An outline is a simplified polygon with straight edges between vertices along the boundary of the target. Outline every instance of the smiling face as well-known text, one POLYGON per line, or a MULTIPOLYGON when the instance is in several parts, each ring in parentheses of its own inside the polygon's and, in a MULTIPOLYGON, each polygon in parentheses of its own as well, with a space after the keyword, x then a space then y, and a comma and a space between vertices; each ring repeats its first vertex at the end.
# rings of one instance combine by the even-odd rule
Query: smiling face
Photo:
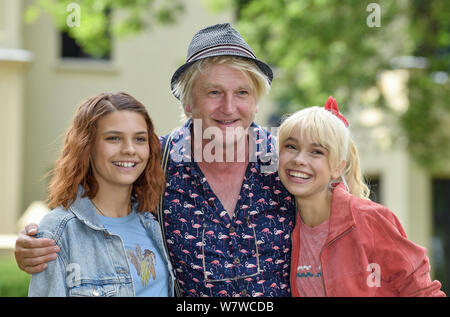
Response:
POLYGON ((132 185, 145 169, 150 155, 148 139, 148 133, 146 121, 142 115, 133 111, 123 110, 110 113, 98 120, 95 142, 91 154, 91 159, 93 174, 100 187, 103 186, 126 186, 131 187, 132 185))
POLYGON ((341 165, 333 171, 330 167, 329 160, 329 151, 327 147, 315 141, 305 137, 301 138, 300 135, 299 126, 293 129, 290 135, 280 146, 279 169, 279 175, 280 179, 289 192, 295 196, 298 202, 306 199, 312 201, 318 201, 318 199, 327 199, 329 192, 328 186, 330 181, 339 177, 344 165, 341 165))
POLYGON ((212 64, 207 67, 204 72, 198 74, 192 88, 192 94, 190 100, 186 105, 186 111, 191 113, 193 119, 202 119, 202 132, 211 127, 218 128, 222 132, 223 140, 226 140, 226 133, 237 130, 246 131, 253 121, 257 111, 256 99, 254 89, 250 79, 245 76, 242 72, 225 64, 212 64))

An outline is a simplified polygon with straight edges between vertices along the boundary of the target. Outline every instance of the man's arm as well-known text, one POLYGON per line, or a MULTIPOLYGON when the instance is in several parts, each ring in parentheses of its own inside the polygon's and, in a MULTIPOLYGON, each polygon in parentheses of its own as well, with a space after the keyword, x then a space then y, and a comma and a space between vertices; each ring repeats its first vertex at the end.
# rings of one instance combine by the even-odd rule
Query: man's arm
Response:
POLYGON ((16 261, 20 269, 30 274, 42 272, 48 266, 47 262, 57 259, 57 252, 59 252, 59 248, 52 239, 42 238, 38 239, 32 236, 37 235, 38 227, 36 224, 29 224, 20 232, 17 240, 16 241, 14 253, 16 261))
MULTIPOLYGON (((67 263, 67 259, 63 260, 64 255, 64 251, 61 251, 57 257, 57 259, 48 263, 48 267, 43 271, 39 273, 32 275, 30 281, 28 293, 28 297, 67 297, 68 295, 67 278, 66 280, 67 269, 65 263, 67 263)), ((80 275, 79 270, 76 274, 80 275)))

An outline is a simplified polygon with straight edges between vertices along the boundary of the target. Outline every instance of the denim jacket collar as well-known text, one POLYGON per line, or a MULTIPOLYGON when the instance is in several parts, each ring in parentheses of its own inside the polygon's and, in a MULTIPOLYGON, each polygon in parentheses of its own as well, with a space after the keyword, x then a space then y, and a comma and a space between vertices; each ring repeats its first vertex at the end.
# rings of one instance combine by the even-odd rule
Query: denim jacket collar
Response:
POLYGON ((88 226, 95 230, 103 230, 105 229, 96 215, 96 210, 88 196, 83 196, 85 193, 85 189, 80 184, 78 187, 77 198, 69 208, 69 209, 77 218, 88 226))

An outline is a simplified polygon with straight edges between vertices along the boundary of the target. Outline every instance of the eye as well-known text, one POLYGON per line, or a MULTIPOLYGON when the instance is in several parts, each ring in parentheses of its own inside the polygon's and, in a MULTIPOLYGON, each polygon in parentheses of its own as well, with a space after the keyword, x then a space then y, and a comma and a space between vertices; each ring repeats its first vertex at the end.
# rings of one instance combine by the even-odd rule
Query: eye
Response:
POLYGON ((285 144, 284 147, 287 149, 294 150, 297 148, 293 145, 288 143, 289 144, 285 144))
POLYGON ((317 155, 324 155, 324 151, 323 151, 319 149, 313 149, 311 152, 312 154, 317 155))
POLYGON ((239 96, 245 96, 249 95, 249 92, 246 90, 240 90, 238 93, 239 96))
POLYGON ((145 137, 138 137, 137 136, 136 141, 140 143, 144 143, 147 142, 147 138, 145 137))
POLYGON ((108 141, 118 141, 121 139, 117 136, 110 136, 105 139, 108 141))
POLYGON ((212 90, 208 92, 208 95, 212 96, 216 96, 219 95, 220 92, 216 90, 212 90))

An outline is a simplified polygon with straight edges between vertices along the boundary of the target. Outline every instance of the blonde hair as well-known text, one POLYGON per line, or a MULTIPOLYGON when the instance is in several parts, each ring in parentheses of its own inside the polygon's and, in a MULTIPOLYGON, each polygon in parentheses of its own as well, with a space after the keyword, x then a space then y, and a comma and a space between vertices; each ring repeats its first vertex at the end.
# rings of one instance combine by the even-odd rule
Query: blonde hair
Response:
POLYGON ((350 131, 338 117, 321 107, 314 106, 300 110, 285 119, 281 125, 278 136, 279 144, 279 150, 297 126, 300 130, 300 138, 304 138, 320 144, 327 148, 329 152, 329 165, 332 170, 336 169, 343 160, 347 162, 341 177, 343 182, 348 185, 349 190, 351 194, 357 197, 365 199, 369 199, 370 190, 365 183, 361 172, 359 160, 359 155, 355 144, 351 138, 350 131))
POLYGON ((197 74, 206 71, 210 65, 216 65, 223 64, 228 65, 235 69, 240 70, 250 81, 255 92, 256 100, 257 101, 270 90, 270 85, 266 77, 253 61, 245 58, 233 56, 218 56, 202 59, 191 65, 180 77, 179 81, 174 85, 173 94, 180 96, 180 102, 186 117, 188 118, 192 115, 186 111, 186 106, 190 101, 192 90, 197 74))

